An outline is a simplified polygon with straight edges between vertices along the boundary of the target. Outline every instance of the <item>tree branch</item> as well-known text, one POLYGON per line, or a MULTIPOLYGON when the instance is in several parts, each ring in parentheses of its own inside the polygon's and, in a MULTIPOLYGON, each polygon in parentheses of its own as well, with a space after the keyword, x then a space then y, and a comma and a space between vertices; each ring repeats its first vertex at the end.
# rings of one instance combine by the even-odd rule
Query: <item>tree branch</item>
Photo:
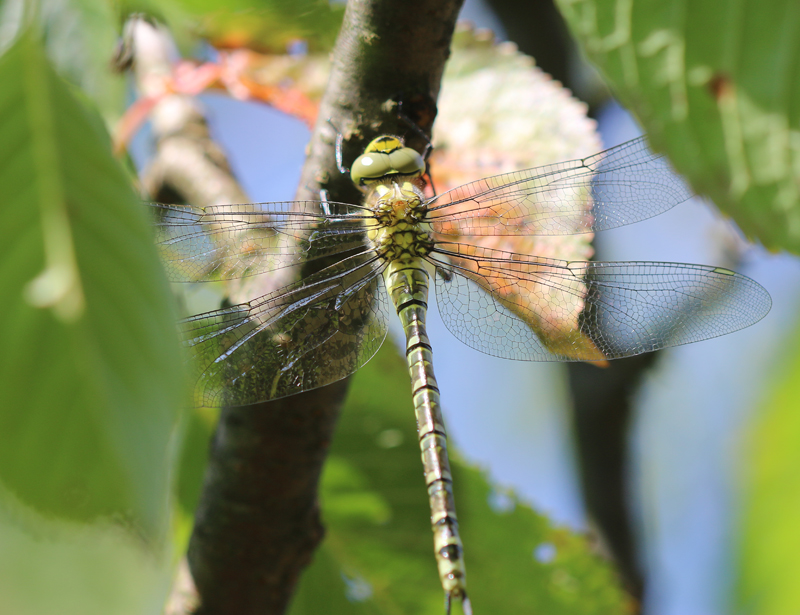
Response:
POLYGON ((634 409, 633 398, 647 372, 656 363, 659 353, 648 353, 615 361, 605 370, 583 363, 568 363, 569 379, 574 408, 573 425, 583 496, 590 516, 597 525, 603 540, 618 568, 626 589, 640 606, 644 591, 644 580, 639 560, 639 550, 631 516, 629 427, 634 409))
POLYGON ((202 109, 190 96, 170 93, 168 84, 177 53, 170 35, 165 29, 138 17, 133 17, 126 25, 126 53, 133 66, 137 87, 141 97, 160 98, 149 114, 156 146, 155 155, 141 176, 144 192, 160 202, 173 203, 190 203, 202 207, 219 204, 247 202, 249 199, 233 175, 223 151, 212 139, 202 109))

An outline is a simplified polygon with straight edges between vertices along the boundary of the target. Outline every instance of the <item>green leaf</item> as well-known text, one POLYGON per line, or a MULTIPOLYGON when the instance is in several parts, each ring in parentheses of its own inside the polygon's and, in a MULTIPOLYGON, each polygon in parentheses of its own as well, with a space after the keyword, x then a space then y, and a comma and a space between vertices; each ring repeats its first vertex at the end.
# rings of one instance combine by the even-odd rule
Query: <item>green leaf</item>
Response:
POLYGON ((800 572, 800 443, 800 413, 797 408, 800 394, 800 329, 790 346, 794 355, 787 358, 777 386, 758 418, 750 439, 749 459, 745 492, 745 511, 742 526, 742 541, 739 552, 739 581, 736 585, 737 613, 752 615, 780 615, 800 612, 800 587, 797 582, 800 572))
POLYGON ((332 49, 341 24, 344 12, 344 3, 332 2, 325 0, 123 0, 124 13, 142 12, 156 17, 169 25, 171 33, 190 54, 198 35, 209 40, 215 47, 234 49, 245 47, 264 53, 284 54, 291 44, 297 41, 304 41, 311 52, 328 52, 332 49))
MULTIPOLYGON (((355 375, 349 398, 338 427, 321 485, 321 506, 327 530, 325 541, 302 580, 292 606, 291 615, 325 613, 406 613, 442 615, 443 594, 435 563, 429 511, 418 445, 407 369, 390 343, 355 375)), ((454 489, 465 553, 470 598, 476 612, 498 613, 597 614, 626 613, 628 605, 610 565, 592 553, 585 539, 558 527, 517 500, 512 493, 493 489, 482 472, 467 465, 456 455, 453 461, 454 489)))
POLYGON ((111 62, 119 35, 120 22, 114 3, 107 0, 42 0, 42 16, 46 33, 45 43, 49 57, 60 75, 77 86, 94 101, 106 121, 110 123, 119 119, 125 105, 125 79, 111 72, 111 62))
POLYGON ((201 408, 194 408, 187 412, 185 416, 187 424, 184 433, 176 483, 176 490, 177 502, 185 515, 193 515, 200 500, 203 480, 208 463, 208 453, 212 437, 218 418, 218 413, 217 409, 201 408))
POLYGON ((198 32, 218 47, 227 48, 245 47, 268 53, 285 53, 288 45, 298 40, 305 41, 310 51, 328 51, 332 49, 341 24, 344 12, 344 5, 323 0, 172 0, 183 10, 197 17, 199 23, 198 32))
MULTIPOLYGON (((48 56, 60 75, 79 88, 84 96, 89 97, 101 112, 106 121, 110 123, 118 119, 123 110, 125 93, 125 82, 122 76, 112 74, 111 63, 119 33, 120 24, 115 3, 109 0, 38 0, 37 4, 39 20, 48 56)), ((12 42, 23 25, 20 7, 26 3, 22 0, 12 0, 0 6, 0 21, 4 25, 0 37, 0 54, 12 42)))
POLYGON ((171 563, 164 553, 156 555, 137 538, 108 525, 79 525, 38 518, 32 523, 30 511, 23 512, 23 520, 6 510, 0 510, 0 613, 15 615, 135 615, 161 612, 169 589, 171 563))
POLYGON ((773 249, 784 248, 800 254, 800 185, 796 180, 800 122, 800 64, 796 61, 800 48, 800 3, 781 0, 747 0, 740 2, 712 0, 685 1, 637 0, 622 3, 611 0, 559 0, 558 4, 589 59, 596 63, 617 97, 636 114, 655 145, 665 150, 696 191, 712 198, 723 211, 733 217, 745 233, 773 249))
POLYGON ((177 412, 184 398, 182 371, 172 298, 156 256, 148 221, 121 168, 112 157, 101 125, 76 99, 50 66, 37 37, 25 32, 0 59, 0 213, 3 224, 0 228, 0 341, 3 347, 0 362, 0 481, 24 503, 48 514, 86 521, 101 515, 122 515, 149 536, 164 534, 177 412))

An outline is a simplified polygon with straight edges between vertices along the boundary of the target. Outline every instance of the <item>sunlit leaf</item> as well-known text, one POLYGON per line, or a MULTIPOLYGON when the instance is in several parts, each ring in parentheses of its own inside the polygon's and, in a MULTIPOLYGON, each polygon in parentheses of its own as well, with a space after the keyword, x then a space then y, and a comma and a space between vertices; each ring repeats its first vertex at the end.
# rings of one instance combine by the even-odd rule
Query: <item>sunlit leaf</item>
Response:
MULTIPOLYGON (((408 375, 404 363, 390 344, 356 374, 323 477, 320 497, 327 536, 310 569, 305 573, 291 611, 292 615, 326 613, 407 613, 441 615, 443 597, 432 549, 430 518, 415 427, 408 375)), ((628 606, 610 565, 593 554, 585 539, 566 530, 553 527, 549 521, 520 502, 510 492, 490 486, 483 473, 455 457, 453 464, 454 490, 465 552, 470 598, 476 612, 571 614, 604 614, 625 613, 628 606)))
MULTIPOLYGON (((587 117, 587 106, 573 98, 570 92, 535 65, 532 58, 520 53, 512 44, 496 44, 491 33, 461 26, 454 37, 452 55, 446 67, 438 108, 439 114, 434 129, 434 151, 430 165, 437 190, 445 191, 482 177, 586 157, 601 150, 595 122, 587 117)), ((584 306, 585 285, 580 281, 569 292, 552 284, 525 282, 508 283, 502 275, 491 288, 509 309, 529 322, 545 345, 553 352, 602 360, 604 356, 578 328, 578 317, 584 306), (534 310, 535 318, 531 320, 529 299, 547 294, 552 305, 569 306, 561 312, 534 310)), ((535 232, 479 237, 470 237, 469 228, 465 228, 464 236, 450 232, 451 239, 479 247, 571 261, 590 259, 593 254, 591 233, 556 236, 537 236, 535 232)), ((472 260, 461 258, 454 261, 468 272, 475 264, 472 260)), ((502 208, 520 208, 518 202, 494 207, 498 217, 504 214, 502 208)), ((464 227, 471 225, 473 217, 463 217, 464 227)), ((576 220, 589 212, 575 210, 576 220)), ((590 208, 591 199, 582 199, 590 208)), ((581 201, 572 193, 569 198, 581 201)))
POLYGON ((172 0, 187 12, 197 18, 198 32, 218 48, 236 48, 247 47, 254 50, 271 53, 284 53, 294 42, 302 42, 310 51, 326 51, 332 48, 343 17, 344 4, 322 0, 172 0))
POLYGON ((0 58, 0 215, 2 219, 0 252, 0 333, 3 349, 0 360, 0 479, 22 502, 48 514, 84 521, 109 514, 123 517, 147 535, 161 535, 164 529, 176 413, 182 402, 182 371, 171 295, 156 256, 148 224, 122 170, 111 156, 107 135, 101 133, 102 123, 80 104, 50 66, 36 37, 27 33, 0 58))
POLYGON ((733 217, 745 233, 774 249, 783 248, 800 253, 800 185, 797 181, 800 65, 797 61, 800 4, 778 0, 747 2, 634 0, 622 3, 611 0, 559 0, 558 4, 588 57, 599 67, 618 98, 637 115, 655 145, 665 148, 678 170, 688 178, 697 192, 710 196, 722 210, 733 217))

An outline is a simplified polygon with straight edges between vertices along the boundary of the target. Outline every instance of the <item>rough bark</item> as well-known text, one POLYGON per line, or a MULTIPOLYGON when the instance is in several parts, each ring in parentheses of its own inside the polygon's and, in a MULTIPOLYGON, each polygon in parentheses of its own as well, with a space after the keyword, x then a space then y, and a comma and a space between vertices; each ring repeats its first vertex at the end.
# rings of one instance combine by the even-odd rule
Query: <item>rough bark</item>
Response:
POLYGON ((324 388, 264 404, 224 409, 212 442, 208 467, 188 554, 189 565, 200 599, 197 614, 276 614, 285 612, 301 572, 310 562, 314 551, 324 536, 317 500, 317 489, 321 471, 347 387, 346 380, 324 388))

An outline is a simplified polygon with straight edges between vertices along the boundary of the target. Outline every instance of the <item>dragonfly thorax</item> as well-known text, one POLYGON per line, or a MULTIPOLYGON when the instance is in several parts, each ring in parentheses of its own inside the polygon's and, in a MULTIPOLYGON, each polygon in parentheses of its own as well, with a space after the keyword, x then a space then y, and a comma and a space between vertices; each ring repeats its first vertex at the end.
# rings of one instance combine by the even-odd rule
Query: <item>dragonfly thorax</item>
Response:
POLYGON ((370 206, 378 223, 374 229, 368 232, 369 239, 380 253, 389 260, 426 256, 434 245, 429 233, 421 226, 425 216, 424 197, 420 187, 412 180, 399 181, 395 178, 386 178, 372 184, 367 195, 366 202, 370 206))
POLYGON ((391 226, 403 222, 411 224, 418 224, 423 221, 426 212, 423 205, 424 196, 419 185, 412 180, 399 181, 395 178, 388 177, 371 185, 365 199, 366 203, 371 209, 380 223, 385 226, 391 226))

